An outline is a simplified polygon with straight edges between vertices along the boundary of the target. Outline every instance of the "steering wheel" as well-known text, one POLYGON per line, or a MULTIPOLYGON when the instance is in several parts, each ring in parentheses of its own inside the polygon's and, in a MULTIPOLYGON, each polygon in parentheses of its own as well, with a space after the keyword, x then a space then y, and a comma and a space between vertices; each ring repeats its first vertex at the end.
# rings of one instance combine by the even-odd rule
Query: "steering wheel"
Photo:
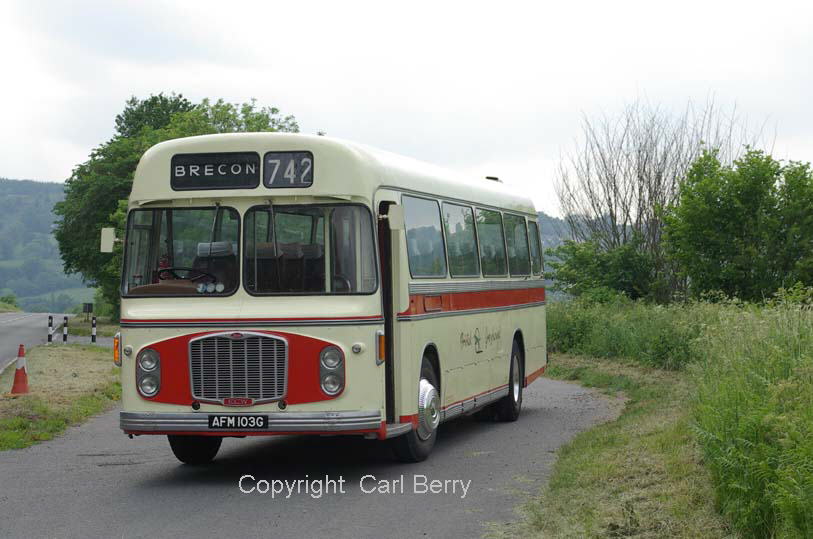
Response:
POLYGON ((342 291, 350 292, 352 288, 351 282, 348 278, 343 276, 339 274, 334 274, 332 278, 334 290, 338 288, 335 283, 338 281, 346 288, 342 291))
POLYGON ((212 274, 198 269, 185 267, 167 267, 165 268, 158 268, 159 275, 164 272, 170 273, 175 279, 184 280, 195 281, 204 277, 210 278, 212 283, 218 279, 212 274), (184 277, 179 275, 177 271, 195 272, 195 275, 188 274, 184 277))

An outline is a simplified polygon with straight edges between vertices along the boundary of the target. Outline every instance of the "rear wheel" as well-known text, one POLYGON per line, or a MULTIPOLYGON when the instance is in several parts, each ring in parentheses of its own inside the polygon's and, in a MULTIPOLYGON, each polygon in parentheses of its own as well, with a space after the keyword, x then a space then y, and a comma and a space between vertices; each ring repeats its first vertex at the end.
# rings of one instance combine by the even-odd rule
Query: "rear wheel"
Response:
POLYGON ((511 422, 517 420, 521 412, 523 387, 522 353, 518 343, 515 339, 512 348, 509 376, 509 393, 495 404, 497 418, 501 421, 511 422))
POLYGON ((222 437, 212 436, 198 436, 168 435, 168 440, 174 454, 181 462, 192 465, 199 465, 211 462, 217 454, 222 442, 222 437))
POLYGON ((397 459, 406 462, 420 462, 427 458, 435 444, 440 417, 440 400, 439 385, 437 381, 437 376, 428 358, 424 357, 422 363, 418 399, 418 427, 407 433, 392 440, 392 446, 397 459))

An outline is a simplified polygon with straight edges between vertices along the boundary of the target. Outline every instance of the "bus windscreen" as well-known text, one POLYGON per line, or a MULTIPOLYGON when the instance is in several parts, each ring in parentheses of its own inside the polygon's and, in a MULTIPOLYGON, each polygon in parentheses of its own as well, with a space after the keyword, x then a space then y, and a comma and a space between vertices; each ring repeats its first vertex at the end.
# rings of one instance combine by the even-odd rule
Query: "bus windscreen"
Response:
POLYGON ((377 279, 370 211, 363 207, 354 205, 317 205, 277 206, 268 205, 251 209, 245 214, 244 253, 245 288, 251 294, 368 294, 376 291, 377 279))
POLYGON ((218 207, 214 208, 168 208, 131 211, 129 215, 122 292, 126 296, 176 296, 229 295, 235 291, 239 283, 239 213, 231 208, 218 207))

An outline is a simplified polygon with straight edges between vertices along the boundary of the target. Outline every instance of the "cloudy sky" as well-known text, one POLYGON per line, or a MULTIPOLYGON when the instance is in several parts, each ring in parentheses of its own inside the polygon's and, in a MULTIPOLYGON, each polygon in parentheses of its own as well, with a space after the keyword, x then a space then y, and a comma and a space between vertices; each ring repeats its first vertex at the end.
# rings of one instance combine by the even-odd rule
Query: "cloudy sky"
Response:
POLYGON ((558 213, 552 181, 559 157, 574 148, 582 115, 613 114, 638 97, 677 111, 690 100, 702 104, 711 97, 721 107, 734 107, 751 124, 768 128, 775 156, 813 162, 813 3, 772 1, 634 2, 379 2, 238 1, 40 2, 0 2, 0 44, 3 80, 0 86, 0 177, 63 181, 92 148, 113 135, 113 120, 129 96, 176 91, 195 101, 207 96, 241 103, 252 98, 296 116, 303 132, 322 131, 480 176, 495 175, 528 191, 541 209, 558 213))

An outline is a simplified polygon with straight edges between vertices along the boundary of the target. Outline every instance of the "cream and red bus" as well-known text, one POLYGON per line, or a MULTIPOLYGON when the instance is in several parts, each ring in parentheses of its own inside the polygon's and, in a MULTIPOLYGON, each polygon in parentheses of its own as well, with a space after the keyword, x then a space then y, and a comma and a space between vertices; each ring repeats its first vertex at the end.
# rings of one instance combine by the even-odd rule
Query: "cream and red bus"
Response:
MULTIPOLYGON (((253 133, 192 137, 160 143, 146 152, 137 166, 128 207, 121 290, 121 330, 114 353, 121 370, 122 392, 121 430, 130 435, 167 435, 173 453, 184 463, 199 464, 213 460, 224 438, 279 434, 354 435, 391 440, 396 457, 410 462, 425 459, 435 443, 439 423, 473 411, 505 421, 518 419, 524 390, 546 367, 545 296, 540 238, 533 202, 491 179, 471 180, 414 160, 340 140, 295 134, 253 133)), ((112 249, 110 229, 103 231, 102 250, 112 249)))

